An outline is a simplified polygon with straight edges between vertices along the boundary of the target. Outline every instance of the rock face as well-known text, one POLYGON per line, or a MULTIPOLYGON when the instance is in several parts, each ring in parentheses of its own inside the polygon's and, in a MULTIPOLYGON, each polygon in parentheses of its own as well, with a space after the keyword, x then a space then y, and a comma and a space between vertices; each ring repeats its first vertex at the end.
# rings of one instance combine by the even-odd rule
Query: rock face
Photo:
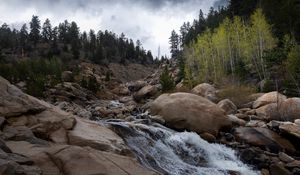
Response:
POLYGON ((64 145, 54 145, 50 146, 33 145, 27 142, 8 142, 8 147, 10 147, 13 152, 24 155, 31 158, 41 169, 45 175, 60 174, 85 175, 103 174, 104 175, 123 175, 147 174, 145 175, 156 174, 149 171, 140 166, 137 161, 133 158, 123 156, 112 153, 99 151, 88 147, 83 147, 64 145))
POLYGON ((142 167, 133 156, 131 152, 122 139, 111 130, 106 127, 94 122, 79 118, 69 113, 62 111, 56 107, 25 94, 0 76, 0 161, 0 174, 8 175, 13 174, 51 175, 56 174, 89 175, 99 174, 108 175, 114 175, 157 174, 142 167))
POLYGON ((217 104, 220 108, 222 108, 226 113, 227 114, 235 114, 237 110, 237 106, 231 101, 229 99, 225 99, 221 101, 217 104))
POLYGON ((163 117, 167 125, 177 129, 187 129, 198 133, 202 133, 206 132, 211 134, 216 135, 221 128, 230 127, 232 123, 226 115, 224 111, 216 105, 208 100, 202 97, 193 94, 185 93, 175 93, 173 94, 164 94, 158 97, 152 104, 150 108, 151 114, 155 115, 159 115, 163 117))
POLYGON ((217 99, 216 93, 216 89, 211 85, 206 83, 201 83, 203 84, 200 84, 195 87, 190 91, 195 94, 206 98, 210 100, 211 101, 215 102, 217 99))
POLYGON ((287 99, 287 97, 277 92, 270 92, 268 93, 267 93, 257 99, 253 104, 253 108, 256 109, 262 106, 272 103, 277 103, 279 104, 283 102, 283 101, 287 99))
POLYGON ((283 138, 276 133, 266 128, 254 127, 253 128, 247 127, 240 127, 235 129, 235 135, 238 140, 243 141, 251 145, 261 147, 269 151, 278 153, 280 151, 284 150, 292 153, 296 151, 294 146, 287 140, 283 138))

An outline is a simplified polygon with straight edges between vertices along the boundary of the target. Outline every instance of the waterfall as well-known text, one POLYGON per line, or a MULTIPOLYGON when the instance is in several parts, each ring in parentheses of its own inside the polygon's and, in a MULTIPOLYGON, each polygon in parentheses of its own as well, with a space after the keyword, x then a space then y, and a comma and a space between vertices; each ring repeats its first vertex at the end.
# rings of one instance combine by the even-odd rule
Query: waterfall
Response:
POLYGON ((127 145, 129 146, 143 166, 163 174, 174 175, 229 175, 233 174, 250 175, 255 175, 260 174, 239 160, 235 150, 220 144, 211 144, 204 140, 197 134, 193 132, 177 132, 161 125, 150 121, 150 119, 138 119, 133 122, 127 122, 120 120, 113 120, 104 122, 107 124, 124 139, 127 145))

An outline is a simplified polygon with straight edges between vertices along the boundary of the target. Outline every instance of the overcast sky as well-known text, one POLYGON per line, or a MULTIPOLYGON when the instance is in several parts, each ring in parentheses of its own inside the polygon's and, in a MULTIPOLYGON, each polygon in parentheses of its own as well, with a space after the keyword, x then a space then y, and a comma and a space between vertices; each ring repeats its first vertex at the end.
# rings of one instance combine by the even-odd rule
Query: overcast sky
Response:
POLYGON ((33 15, 39 15, 42 24, 47 17, 51 20, 52 25, 56 25, 66 19, 69 21, 75 21, 79 26, 81 31, 92 29, 97 30, 109 30, 119 34, 123 32, 127 37, 135 40, 140 39, 145 49, 152 51, 154 56, 157 56, 157 51, 160 44, 161 48, 161 54, 165 54, 169 55, 169 50, 168 39, 173 28, 178 30, 184 21, 193 21, 198 15, 200 8, 206 14, 211 6, 217 7, 227 0, 0 0, 0 25, 5 22, 12 27, 19 28, 24 22, 28 23, 33 15))

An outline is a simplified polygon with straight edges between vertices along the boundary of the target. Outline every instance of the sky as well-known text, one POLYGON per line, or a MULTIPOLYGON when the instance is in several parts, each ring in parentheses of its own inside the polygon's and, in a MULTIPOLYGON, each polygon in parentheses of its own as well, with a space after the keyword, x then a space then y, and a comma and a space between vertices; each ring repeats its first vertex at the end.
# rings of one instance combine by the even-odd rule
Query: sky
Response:
POLYGON ((112 31, 118 34, 124 33, 127 38, 131 38, 135 40, 140 39, 145 50, 151 50, 154 56, 158 56, 158 48, 160 45, 161 55, 169 55, 169 45, 168 41, 172 30, 174 29, 178 31, 180 27, 184 22, 188 21, 192 22, 198 16, 200 8, 206 15, 210 7, 217 7, 224 4, 226 0, 0 0, 0 26, 5 22, 13 28, 19 29, 22 24, 27 23, 31 20, 32 15, 38 15, 42 24, 48 17, 54 27, 66 19, 70 22, 74 21, 78 24, 81 32, 92 29, 96 31, 101 30, 107 30, 112 31))

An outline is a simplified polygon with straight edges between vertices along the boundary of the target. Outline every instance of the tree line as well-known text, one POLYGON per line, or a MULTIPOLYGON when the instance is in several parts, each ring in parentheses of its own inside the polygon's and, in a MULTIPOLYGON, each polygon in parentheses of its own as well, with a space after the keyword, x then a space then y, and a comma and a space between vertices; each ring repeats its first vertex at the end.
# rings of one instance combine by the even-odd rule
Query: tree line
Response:
POLYGON ((69 22, 66 20, 58 25, 53 27, 49 19, 46 19, 42 25, 38 16, 33 15, 29 25, 25 24, 18 30, 14 28, 12 29, 5 23, 0 26, 0 55, 2 58, 6 55, 17 55, 23 57, 33 57, 37 56, 42 57, 48 57, 59 56, 62 52, 71 53, 73 59, 85 58, 100 64, 104 64, 112 62, 124 63, 130 63, 153 64, 153 57, 151 51, 146 51, 142 46, 141 42, 138 39, 135 44, 132 39, 127 39, 123 33, 119 36, 112 32, 106 30, 97 32, 93 30, 80 32, 80 30, 76 22, 69 22), (35 54, 39 51, 38 55, 35 54))
POLYGON ((172 57, 178 60, 181 72, 179 76, 190 86, 196 83, 205 82, 218 83, 228 76, 232 77, 238 81, 249 82, 264 82, 266 89, 261 89, 262 91, 277 90, 282 90, 288 95, 300 95, 300 60, 299 44, 300 38, 300 3, 296 0, 279 1, 263 0, 230 0, 227 7, 219 7, 217 10, 212 7, 206 17, 200 9, 199 17, 193 23, 185 22, 180 29, 178 34, 175 30, 171 32, 170 42, 170 46, 172 57))

